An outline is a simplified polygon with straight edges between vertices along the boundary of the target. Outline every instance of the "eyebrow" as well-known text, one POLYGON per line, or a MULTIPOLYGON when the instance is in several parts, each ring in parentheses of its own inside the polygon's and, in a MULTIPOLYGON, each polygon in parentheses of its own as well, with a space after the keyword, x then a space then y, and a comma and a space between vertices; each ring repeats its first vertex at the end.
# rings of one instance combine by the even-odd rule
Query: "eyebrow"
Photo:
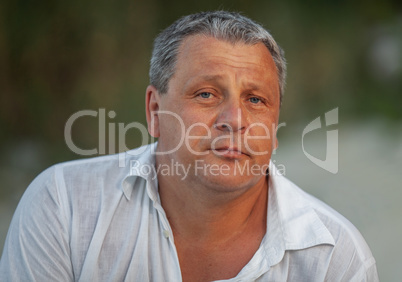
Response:
POLYGON ((261 86, 259 86, 256 84, 252 82, 246 82, 245 85, 247 89, 254 90, 261 90, 261 86))
MULTIPOLYGON (((206 81, 214 81, 221 80, 225 77, 222 75, 204 75, 200 77, 196 80, 200 79, 206 81)), ((252 82, 246 82, 246 88, 249 88, 251 90, 260 90, 261 88, 261 86, 259 86, 256 84, 252 82)))
POLYGON ((195 83, 199 83, 205 81, 209 82, 214 81, 220 81, 224 79, 223 75, 203 75, 201 76, 193 77, 184 84, 184 88, 187 88, 187 85, 190 85, 195 82, 195 83))
POLYGON ((200 77, 203 80, 209 81, 222 80, 223 78, 223 76, 221 75, 204 75, 200 77))

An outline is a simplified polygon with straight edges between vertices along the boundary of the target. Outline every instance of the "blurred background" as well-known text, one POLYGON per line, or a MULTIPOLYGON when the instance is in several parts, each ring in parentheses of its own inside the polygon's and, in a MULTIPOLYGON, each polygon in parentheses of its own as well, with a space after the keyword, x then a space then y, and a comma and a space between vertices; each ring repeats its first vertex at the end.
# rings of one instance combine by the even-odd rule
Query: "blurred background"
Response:
MULTIPOLYGON (((402 223, 402 5, 396 1, 278 1, 249 0, 213 1, 164 1, 160 0, 136 1, 9 1, 0 2, 0 253, 15 208, 26 187, 38 173, 53 164, 83 157, 71 151, 66 144, 64 133, 66 123, 70 116, 81 110, 114 111, 116 115, 106 116, 107 124, 139 122, 145 125, 144 96, 148 80, 149 61, 153 39, 157 33, 181 16, 195 12, 220 9, 241 12, 265 26, 285 50, 288 63, 287 88, 281 112, 281 122, 287 124, 279 129, 279 147, 273 157, 276 164, 285 170, 285 175, 304 189, 332 206, 355 224, 366 239, 376 259, 381 281, 400 281, 402 223), (339 133, 339 171, 335 174, 325 171, 310 161, 302 151, 302 130, 313 120, 338 107, 339 123, 330 127, 339 133)), ((72 139, 77 146, 84 149, 98 148, 99 138, 99 118, 87 116, 76 121, 72 129, 72 139)), ((318 158, 325 159, 327 129, 323 127, 304 137, 304 149, 318 158)), ((127 131, 125 143, 129 149, 141 144, 140 133, 135 129, 127 131)), ((105 154, 116 152, 120 149, 106 141, 105 154)))

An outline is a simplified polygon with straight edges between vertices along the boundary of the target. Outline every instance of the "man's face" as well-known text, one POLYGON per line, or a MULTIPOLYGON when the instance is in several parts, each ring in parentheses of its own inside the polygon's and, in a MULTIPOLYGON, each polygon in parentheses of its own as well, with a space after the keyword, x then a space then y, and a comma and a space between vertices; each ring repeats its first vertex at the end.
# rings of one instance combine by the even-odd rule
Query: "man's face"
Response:
POLYGON ((276 145, 276 129, 278 121, 280 99, 277 72, 272 58, 266 47, 261 43, 254 45, 239 43, 233 44, 210 37, 195 35, 185 39, 180 47, 174 74, 169 82, 168 92, 161 95, 151 85, 147 90, 147 118, 151 135, 159 137, 157 163, 169 163, 173 161, 190 168, 189 178, 212 188, 222 190, 251 187, 264 179, 264 174, 270 159, 272 151, 276 145))

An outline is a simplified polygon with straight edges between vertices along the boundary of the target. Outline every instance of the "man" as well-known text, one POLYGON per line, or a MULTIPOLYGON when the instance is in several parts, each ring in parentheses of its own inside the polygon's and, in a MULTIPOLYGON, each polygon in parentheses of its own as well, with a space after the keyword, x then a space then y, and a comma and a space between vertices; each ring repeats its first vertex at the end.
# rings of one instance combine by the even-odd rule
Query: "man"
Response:
POLYGON ((37 177, 27 190, 16 211, 9 231, 0 266, 2 280, 13 281, 207 281, 228 279, 232 281, 378 281, 374 258, 361 235, 346 219, 281 176, 270 161, 272 150, 277 147, 276 129, 283 92, 286 69, 282 51, 269 33, 256 23, 238 14, 220 11, 192 15, 181 18, 157 37, 151 61, 150 78, 151 84, 146 91, 146 108, 149 134, 158 138, 158 143, 142 147, 124 154, 65 163, 50 168, 37 177), (119 168, 119 160, 125 157, 125 165, 119 168))

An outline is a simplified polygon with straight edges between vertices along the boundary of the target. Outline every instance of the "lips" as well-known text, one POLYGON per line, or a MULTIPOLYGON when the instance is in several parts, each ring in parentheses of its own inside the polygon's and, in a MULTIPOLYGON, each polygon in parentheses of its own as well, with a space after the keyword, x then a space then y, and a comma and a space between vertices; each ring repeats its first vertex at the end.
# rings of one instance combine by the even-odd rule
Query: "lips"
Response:
POLYGON ((212 152, 217 155, 230 158, 238 158, 244 156, 249 156, 249 154, 248 153, 241 150, 236 147, 235 147, 224 146, 211 149, 212 152))

